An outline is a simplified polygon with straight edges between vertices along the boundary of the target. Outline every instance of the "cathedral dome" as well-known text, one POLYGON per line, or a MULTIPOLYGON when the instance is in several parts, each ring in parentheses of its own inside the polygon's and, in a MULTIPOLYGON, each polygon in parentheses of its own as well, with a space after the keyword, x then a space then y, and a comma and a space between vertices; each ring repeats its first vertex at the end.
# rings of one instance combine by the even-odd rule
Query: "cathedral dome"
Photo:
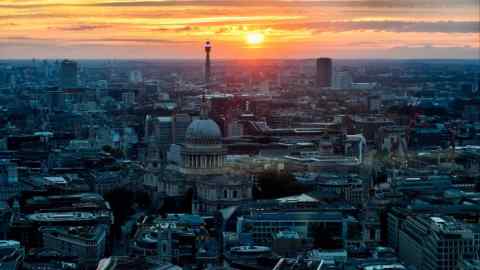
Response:
POLYGON ((202 118, 193 121, 186 130, 185 141, 186 142, 181 152, 183 162, 183 166, 185 170, 194 175, 223 173, 222 171, 224 163, 225 150, 221 141, 222 137, 221 131, 218 125, 212 120, 205 117, 205 113, 202 118))
POLYGON ((188 127, 186 133, 186 141, 195 141, 197 142, 205 140, 205 141, 216 140, 220 140, 222 136, 219 126, 213 120, 209 119, 197 119, 192 122, 188 127))

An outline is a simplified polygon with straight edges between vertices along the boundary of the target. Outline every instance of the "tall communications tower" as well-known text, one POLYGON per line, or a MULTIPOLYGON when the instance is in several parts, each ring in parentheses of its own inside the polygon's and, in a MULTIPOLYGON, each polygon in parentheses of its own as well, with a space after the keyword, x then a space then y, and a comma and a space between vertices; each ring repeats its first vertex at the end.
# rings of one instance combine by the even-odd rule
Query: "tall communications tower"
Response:
POLYGON ((211 46, 210 41, 207 41, 205 44, 206 61, 205 62, 205 84, 208 89, 210 82, 210 76, 211 72, 210 67, 211 66, 210 62, 210 58, 211 46))

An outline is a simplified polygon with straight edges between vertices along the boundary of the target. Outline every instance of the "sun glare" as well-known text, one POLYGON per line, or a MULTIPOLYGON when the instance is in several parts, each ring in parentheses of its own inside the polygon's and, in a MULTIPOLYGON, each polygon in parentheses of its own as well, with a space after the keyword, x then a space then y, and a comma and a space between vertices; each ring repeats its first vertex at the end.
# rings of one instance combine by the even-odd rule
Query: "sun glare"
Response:
POLYGON ((261 33, 256 32, 246 33, 246 40, 247 44, 252 45, 258 45, 264 42, 265 36, 261 33))

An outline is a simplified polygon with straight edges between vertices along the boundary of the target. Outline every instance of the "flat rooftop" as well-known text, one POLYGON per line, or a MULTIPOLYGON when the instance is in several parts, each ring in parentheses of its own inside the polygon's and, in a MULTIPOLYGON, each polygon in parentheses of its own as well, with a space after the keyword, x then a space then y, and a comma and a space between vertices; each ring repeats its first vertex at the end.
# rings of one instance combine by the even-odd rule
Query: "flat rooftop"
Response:
POLYGON ((83 240, 95 240, 99 238, 103 235, 105 235, 106 231, 105 226, 101 225, 97 225, 95 226, 81 226, 59 227, 42 227, 41 230, 43 232, 47 232, 51 234, 60 235, 67 237, 75 238, 83 240))
POLYGON ((252 216, 245 217, 245 220, 270 221, 283 221, 287 222, 298 221, 341 221, 344 217, 342 213, 338 212, 326 212, 322 213, 316 212, 271 212, 267 213, 258 213, 252 216))
POLYGON ((47 213, 38 213, 27 215, 27 218, 33 221, 42 222, 50 222, 71 221, 83 221, 94 220, 98 217, 94 214, 89 212, 49 212, 47 213))

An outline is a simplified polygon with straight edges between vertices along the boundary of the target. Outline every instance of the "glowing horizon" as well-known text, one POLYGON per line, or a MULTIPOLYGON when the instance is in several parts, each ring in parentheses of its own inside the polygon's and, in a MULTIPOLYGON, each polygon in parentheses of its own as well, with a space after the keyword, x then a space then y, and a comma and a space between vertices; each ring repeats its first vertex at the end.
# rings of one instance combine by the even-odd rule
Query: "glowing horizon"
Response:
POLYGON ((299 1, 267 0, 246 1, 240 0, 209 0, 187 1, 149 0, 143 1, 119 0, 2 0, 0 6, 0 58, 168 58, 189 59, 202 57, 202 45, 205 40, 211 40, 215 47, 213 58, 313 58, 319 56, 341 58, 480 58, 479 0, 407 0, 403 1, 383 0, 306 0, 299 1))

